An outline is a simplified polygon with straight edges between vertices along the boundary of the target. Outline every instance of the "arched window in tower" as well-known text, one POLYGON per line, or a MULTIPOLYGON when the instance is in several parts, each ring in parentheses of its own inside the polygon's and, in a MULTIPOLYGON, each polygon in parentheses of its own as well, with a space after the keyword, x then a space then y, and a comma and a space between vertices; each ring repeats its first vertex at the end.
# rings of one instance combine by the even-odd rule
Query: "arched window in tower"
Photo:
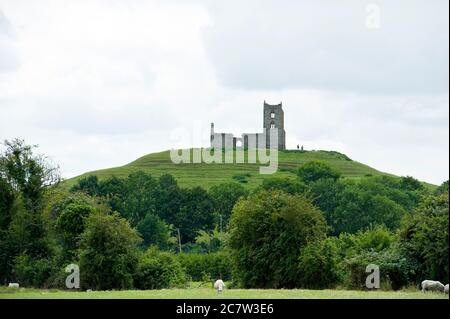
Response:
POLYGON ((271 112, 270 117, 271 115, 271 119, 274 119, 275 117, 275 112, 271 112))
POLYGON ((275 124, 272 122, 271 121, 270 128, 273 129, 275 128, 275 124))

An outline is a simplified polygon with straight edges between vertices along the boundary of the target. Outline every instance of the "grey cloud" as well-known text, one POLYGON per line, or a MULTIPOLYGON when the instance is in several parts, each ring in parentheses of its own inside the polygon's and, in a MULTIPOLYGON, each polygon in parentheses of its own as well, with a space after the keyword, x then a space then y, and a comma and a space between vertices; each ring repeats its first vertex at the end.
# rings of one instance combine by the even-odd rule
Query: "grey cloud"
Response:
POLYGON ((11 25, 9 21, 4 14, 0 8, 0 73, 13 71, 17 69, 20 63, 18 53, 14 45, 15 36, 12 29, 11 25))
POLYGON ((171 114, 169 110, 162 108, 156 107, 150 103, 142 102, 128 105, 110 104, 110 107, 79 98, 63 99, 59 98, 55 99, 45 99, 35 98, 26 105, 19 105, 15 103, 4 103, 3 108, 9 107, 8 115, 15 118, 21 118, 19 126, 27 126, 58 131, 69 131, 81 136, 94 135, 109 135, 114 136, 126 134, 137 134, 149 129, 158 130, 164 129, 170 126, 171 118, 171 114))
POLYGON ((448 1, 377 1, 381 10, 381 27, 372 31, 365 27, 367 1, 314 1, 241 1, 231 4, 229 0, 222 5, 206 2, 213 16, 214 24, 204 31, 205 46, 210 59, 222 84, 231 88, 261 89, 312 88, 351 91, 374 94, 435 93, 448 92, 448 1))

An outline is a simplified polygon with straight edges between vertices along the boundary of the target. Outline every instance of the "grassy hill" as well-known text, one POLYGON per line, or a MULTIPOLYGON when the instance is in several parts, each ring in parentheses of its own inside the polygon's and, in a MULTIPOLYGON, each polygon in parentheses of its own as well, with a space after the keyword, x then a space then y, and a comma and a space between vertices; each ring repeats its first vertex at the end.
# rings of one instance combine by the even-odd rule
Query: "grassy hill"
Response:
POLYGON ((360 178, 366 176, 389 175, 361 163, 351 160, 345 155, 337 152, 329 151, 289 151, 279 151, 279 164, 277 173, 273 175, 263 175, 259 174, 260 163, 254 164, 208 164, 204 163, 198 164, 176 164, 172 163, 169 151, 149 154, 142 157, 124 166, 100 170, 86 173, 80 176, 67 180, 65 184, 69 187, 74 184, 81 178, 91 175, 97 175, 99 179, 103 179, 112 176, 123 178, 133 172, 140 170, 157 177, 165 173, 171 173, 178 181, 180 186, 186 187, 201 186, 208 189, 212 186, 223 182, 238 181, 242 182, 247 188, 254 188, 258 186, 265 177, 272 176, 288 176, 295 177, 295 170, 303 164, 309 161, 320 161, 325 163, 339 171, 344 177, 351 178, 360 178))

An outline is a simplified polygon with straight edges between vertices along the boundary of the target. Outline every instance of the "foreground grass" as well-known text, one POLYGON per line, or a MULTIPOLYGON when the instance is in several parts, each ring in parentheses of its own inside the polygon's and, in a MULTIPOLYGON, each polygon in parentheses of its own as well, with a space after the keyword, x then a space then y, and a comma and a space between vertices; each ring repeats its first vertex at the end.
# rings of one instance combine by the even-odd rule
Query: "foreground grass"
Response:
POLYGON ((214 290, 210 288, 170 289, 141 291, 137 290, 121 291, 108 291, 76 292, 70 291, 52 290, 0 288, 0 299, 448 299, 448 296, 441 293, 428 293, 424 294, 419 291, 401 291, 397 292, 389 291, 362 291, 340 290, 303 290, 299 289, 287 290, 282 289, 278 290, 270 289, 265 290, 261 289, 227 289, 220 295, 214 290))

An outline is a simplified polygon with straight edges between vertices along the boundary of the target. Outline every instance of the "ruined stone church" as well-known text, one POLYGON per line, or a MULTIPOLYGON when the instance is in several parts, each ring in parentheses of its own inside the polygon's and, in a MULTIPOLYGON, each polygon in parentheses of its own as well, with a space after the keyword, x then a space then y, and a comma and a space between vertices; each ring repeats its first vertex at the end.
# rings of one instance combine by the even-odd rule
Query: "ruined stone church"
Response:
POLYGON ((286 148, 285 138, 286 134, 284 127, 284 112, 282 108, 282 103, 275 105, 270 105, 264 101, 263 110, 263 133, 243 133, 239 138, 230 133, 216 133, 214 130, 214 123, 211 123, 211 131, 210 136, 211 148, 239 149, 241 148, 248 149, 253 147, 270 149, 271 147, 270 138, 271 132, 276 134, 278 137, 278 142, 275 146, 278 146, 278 150, 285 150, 286 148))

